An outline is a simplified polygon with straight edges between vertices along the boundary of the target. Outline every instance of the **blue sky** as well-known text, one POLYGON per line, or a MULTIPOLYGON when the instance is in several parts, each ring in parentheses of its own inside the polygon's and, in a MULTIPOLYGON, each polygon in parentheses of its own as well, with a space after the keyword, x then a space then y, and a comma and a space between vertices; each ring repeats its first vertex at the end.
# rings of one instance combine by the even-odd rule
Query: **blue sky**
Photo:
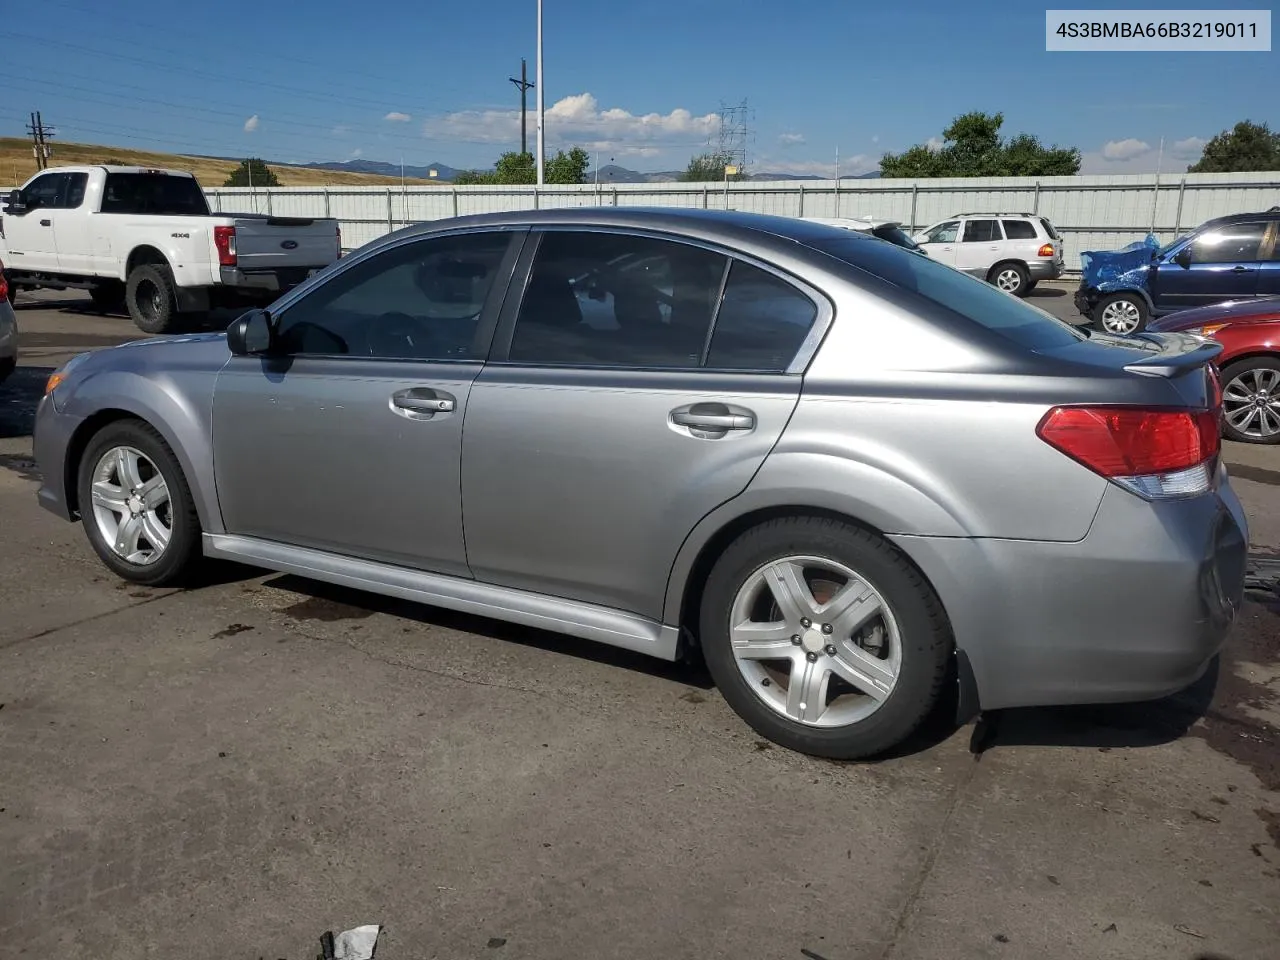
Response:
MULTIPOLYGON (((1018 0, 916 0, 888 3, 816 0, 795 7, 749 0, 648 0, 624 5, 576 0, 543 0, 548 147, 582 144, 606 161, 644 170, 678 169, 715 137, 719 105, 748 100, 751 168, 831 176, 838 150, 843 174, 873 169, 880 155, 937 137, 953 117, 970 109, 1005 113, 1005 133, 1030 132, 1047 142, 1080 147, 1086 173, 1154 171, 1160 139, 1165 138, 1164 169, 1184 169, 1204 140, 1241 119, 1274 121, 1278 54, 1048 53, 1044 50, 1044 5, 1018 0)), ((64 140, 287 161, 365 159, 487 167, 502 151, 519 147, 518 91, 508 79, 526 56, 534 78, 535 0, 442 4, 388 0, 368 4, 323 0, 291 5, 233 0, 190 7, 184 21, 175 21, 173 0, 39 0, 37 15, 8 23, 0 69, 0 135, 22 135, 28 111, 39 109, 64 140)), ((1248 6, 1200 2, 1187 8, 1248 6)), ((1179 4, 1116 4, 1131 9, 1179 4)))

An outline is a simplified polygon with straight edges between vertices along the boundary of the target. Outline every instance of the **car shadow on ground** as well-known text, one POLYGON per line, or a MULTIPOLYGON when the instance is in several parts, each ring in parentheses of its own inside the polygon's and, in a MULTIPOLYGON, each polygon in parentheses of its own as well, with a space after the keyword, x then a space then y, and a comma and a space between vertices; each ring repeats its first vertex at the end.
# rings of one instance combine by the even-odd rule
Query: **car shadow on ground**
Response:
POLYGON ((1041 299, 1056 299, 1068 296, 1068 291, 1060 288, 1038 286, 1026 294, 1026 299, 1032 300, 1041 299))
POLYGON ((36 409, 43 395, 46 381, 55 368, 43 366, 20 366, 6 379, 0 383, 0 439, 10 439, 30 436, 33 430, 36 409))

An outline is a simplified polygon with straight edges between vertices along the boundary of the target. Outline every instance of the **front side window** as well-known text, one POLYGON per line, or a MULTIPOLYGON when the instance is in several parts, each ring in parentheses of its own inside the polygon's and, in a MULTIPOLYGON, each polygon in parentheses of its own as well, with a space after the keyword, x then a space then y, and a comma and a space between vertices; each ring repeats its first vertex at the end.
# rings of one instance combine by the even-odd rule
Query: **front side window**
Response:
POLYGON ((52 173, 40 176, 27 185, 21 193, 20 200, 28 210, 49 209, 57 206, 68 175, 63 173, 52 173))
POLYGON ((959 221, 948 221, 937 226, 928 231, 925 242, 932 243, 948 243, 955 242, 958 236, 960 225, 959 221))
POLYGON ((1196 237, 1190 245, 1192 263, 1205 264, 1248 262, 1257 261, 1260 246, 1267 227, 1266 222, 1244 222, 1214 228, 1196 237))
POLYGON ((991 242, 1003 239, 998 221, 989 219, 971 220, 966 223, 962 242, 991 242))
POLYGON ((515 363, 656 368, 699 367, 725 268, 725 256, 683 243, 640 236, 594 232, 550 231, 542 236, 513 331, 508 360, 515 363))
POLYGON ((1010 240, 1035 240, 1037 235, 1033 224, 1023 220, 1003 220, 1002 224, 1006 238, 1010 240))
POLYGON ((512 237, 508 232, 483 232, 425 239, 401 245, 373 256, 337 274, 282 312, 277 331, 283 351, 293 355, 357 356, 390 359, 449 361, 483 359, 489 343, 481 343, 480 318, 512 237))
POLYGON ((209 215, 209 206, 200 185, 193 177, 147 173, 110 173, 106 176, 101 212, 114 214, 187 215, 209 215))
POLYGON ((734 261, 725 288, 724 297, 716 318, 706 366, 710 368, 780 372, 788 368, 817 318, 817 308, 810 298, 782 279, 750 264, 734 261))

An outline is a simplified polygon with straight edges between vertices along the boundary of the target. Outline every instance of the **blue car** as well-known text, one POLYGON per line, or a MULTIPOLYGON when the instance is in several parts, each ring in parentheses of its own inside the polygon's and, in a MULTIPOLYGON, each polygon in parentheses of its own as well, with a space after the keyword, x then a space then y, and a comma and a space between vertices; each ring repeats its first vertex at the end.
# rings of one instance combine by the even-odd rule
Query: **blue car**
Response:
POLYGON ((1143 330, 1151 318, 1181 310, 1232 300, 1243 300, 1280 294, 1280 206, 1263 213, 1237 214, 1209 220, 1196 229, 1161 248, 1153 236, 1119 251, 1082 253, 1084 276, 1074 298, 1078 311, 1091 319, 1098 330, 1115 334, 1127 334, 1143 330))

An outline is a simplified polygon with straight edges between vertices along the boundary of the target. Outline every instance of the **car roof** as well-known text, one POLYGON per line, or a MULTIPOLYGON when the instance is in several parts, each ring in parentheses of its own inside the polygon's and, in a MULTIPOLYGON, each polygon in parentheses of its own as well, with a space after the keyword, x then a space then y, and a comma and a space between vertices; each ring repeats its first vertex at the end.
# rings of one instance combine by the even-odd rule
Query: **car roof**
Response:
POLYGON ((1241 222, 1255 221, 1259 219, 1270 220, 1280 219, 1280 210, 1273 208, 1269 210, 1252 213, 1243 213, 1231 214, 1209 219, 1200 224, 1197 230, 1210 226, 1217 226, 1241 222))
POLYGON ((152 173, 191 178, 195 175, 189 171, 152 167, 98 164, 87 165, 66 165, 48 168, 38 172, 39 174, 50 173, 87 173, 101 170, 111 174, 117 173, 136 174, 152 173))

